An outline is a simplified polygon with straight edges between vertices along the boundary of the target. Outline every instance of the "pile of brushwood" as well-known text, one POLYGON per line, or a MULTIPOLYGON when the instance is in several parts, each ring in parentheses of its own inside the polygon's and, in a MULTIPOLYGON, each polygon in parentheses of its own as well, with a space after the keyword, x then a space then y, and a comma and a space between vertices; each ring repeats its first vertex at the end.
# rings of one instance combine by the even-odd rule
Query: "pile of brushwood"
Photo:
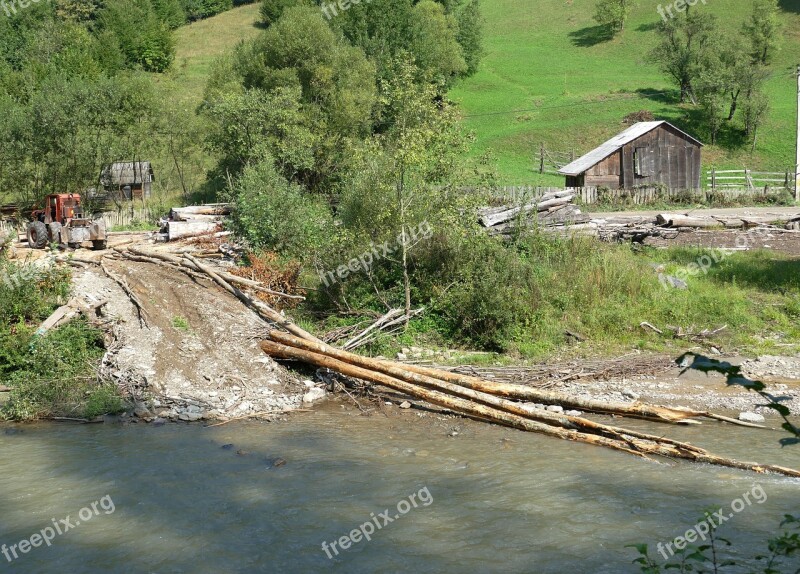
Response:
POLYGON ((661 457, 686 460, 764 473, 769 472, 800 478, 800 471, 778 466, 739 461, 721 457, 688 443, 620 427, 603 424, 581 417, 531 408, 524 403, 536 402, 595 413, 637 418, 672 424, 699 424, 699 417, 746 426, 756 426, 710 412, 677 407, 656 406, 637 402, 627 403, 592 400, 516 384, 493 382, 470 376, 431 368, 363 357, 325 344, 295 326, 294 335, 272 329, 267 340, 262 342, 262 349, 273 358, 299 361, 344 375, 383 386, 471 418, 555 437, 619 450, 642 458, 661 457))

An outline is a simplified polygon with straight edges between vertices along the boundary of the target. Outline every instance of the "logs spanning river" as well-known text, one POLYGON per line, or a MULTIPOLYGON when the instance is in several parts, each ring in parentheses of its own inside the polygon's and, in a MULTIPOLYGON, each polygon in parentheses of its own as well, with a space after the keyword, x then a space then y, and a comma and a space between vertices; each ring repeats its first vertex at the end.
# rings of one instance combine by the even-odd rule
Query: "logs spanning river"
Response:
MULTIPOLYGON (((646 462, 613 451, 467 421, 407 411, 365 417, 332 403, 316 412, 296 415, 284 423, 232 423, 222 427, 119 425, 0 425, 0 545, 15 546, 17 557, 0 555, 0 570, 20 572, 244 573, 255 572, 452 572, 605 573, 638 572, 631 562, 636 554, 626 544, 646 542, 662 564, 656 548, 695 527, 705 510, 722 508, 728 518, 719 534, 732 540, 739 554, 747 557, 766 550, 762 543, 775 532, 784 512, 800 512, 800 481, 679 462, 671 467, 646 462)), ((700 427, 669 427, 634 421, 627 425, 667 434, 736 458, 800 467, 800 447, 781 449, 776 442, 784 435, 707 422, 700 427)))

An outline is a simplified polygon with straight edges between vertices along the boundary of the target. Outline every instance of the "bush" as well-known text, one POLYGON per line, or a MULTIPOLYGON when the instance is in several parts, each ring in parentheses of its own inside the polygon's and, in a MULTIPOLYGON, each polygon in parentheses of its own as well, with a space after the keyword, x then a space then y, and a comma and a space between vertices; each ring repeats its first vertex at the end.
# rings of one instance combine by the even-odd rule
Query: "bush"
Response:
POLYGON ((262 0, 260 10, 261 20, 266 26, 270 26, 278 20, 286 9, 298 5, 311 5, 311 0, 262 0))
POLYGON ((12 388, 9 400, 0 411, 0 417, 21 420, 52 416, 92 416, 121 410, 122 402, 115 386, 97 381, 92 369, 104 352, 102 333, 91 327, 84 320, 77 320, 43 336, 36 335, 35 331, 41 321, 69 296, 70 276, 67 270, 52 267, 16 264, 0 260, 0 383, 12 388))
POLYGON ((194 21, 210 17, 225 11, 230 10, 233 6, 233 0, 183 0, 183 7, 188 19, 194 21))
POLYGON ((114 42, 124 56, 129 66, 141 66, 146 72, 163 72, 170 66, 174 58, 174 42, 169 24, 161 19, 149 0, 110 0, 99 13, 98 22, 98 31, 108 40, 114 42))
POLYGON ((332 222, 329 208, 319 199, 304 193, 301 187, 288 181, 278 174, 270 160, 246 168, 232 190, 232 199, 234 204, 233 223, 235 230, 249 242, 254 249, 276 251, 285 256, 306 260, 322 246, 326 237, 332 231, 332 222))

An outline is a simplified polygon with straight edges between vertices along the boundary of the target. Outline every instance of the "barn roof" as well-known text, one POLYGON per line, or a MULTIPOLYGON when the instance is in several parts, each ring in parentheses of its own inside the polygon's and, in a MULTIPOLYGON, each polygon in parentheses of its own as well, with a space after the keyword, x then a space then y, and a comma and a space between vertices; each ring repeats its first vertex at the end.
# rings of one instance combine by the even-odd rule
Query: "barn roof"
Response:
POLYGON ((153 171, 150 161, 141 161, 139 162, 116 162, 104 168, 102 174, 102 180, 107 185, 129 185, 145 183, 152 181, 153 171))
POLYGON ((580 175, 624 146, 664 124, 668 125, 682 134, 688 139, 701 146, 703 145, 700 141, 665 121, 638 122, 583 156, 564 166, 558 172, 564 175, 571 176, 580 175))

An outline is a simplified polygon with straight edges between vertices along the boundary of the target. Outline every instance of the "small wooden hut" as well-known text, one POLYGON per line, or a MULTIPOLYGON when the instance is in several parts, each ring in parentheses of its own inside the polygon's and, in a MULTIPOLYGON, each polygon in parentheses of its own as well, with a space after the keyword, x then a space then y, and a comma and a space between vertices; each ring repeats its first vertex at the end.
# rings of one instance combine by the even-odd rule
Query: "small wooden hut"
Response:
POLYGON ((626 189, 644 186, 663 185, 670 189, 700 189, 702 143, 698 140, 665 121, 637 122, 597 148, 560 169, 559 173, 566 175, 566 187, 606 187, 612 189, 626 189))

